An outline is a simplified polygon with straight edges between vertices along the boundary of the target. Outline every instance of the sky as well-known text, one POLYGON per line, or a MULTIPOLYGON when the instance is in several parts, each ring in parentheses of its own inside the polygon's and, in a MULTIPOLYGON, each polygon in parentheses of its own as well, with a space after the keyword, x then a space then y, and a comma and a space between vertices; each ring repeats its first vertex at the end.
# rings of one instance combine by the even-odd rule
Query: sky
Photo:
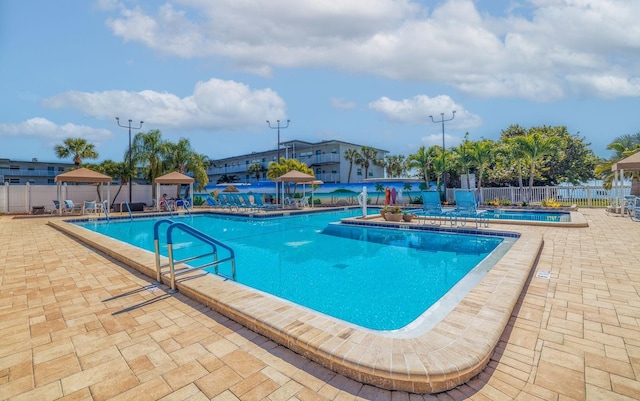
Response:
POLYGON ((422 146, 442 145, 444 131, 445 147, 457 146, 468 131, 470 140, 499 139, 500 133, 514 123, 526 128, 538 126, 566 126, 570 133, 584 138, 596 155, 607 158, 613 154, 605 147, 620 135, 640 133, 640 1, 630 0, 235 0, 112 0, 18 1, 0 0, 0 159, 57 161, 53 148, 68 138, 83 138, 94 144, 100 160, 122 161, 128 145, 128 120, 132 120, 132 135, 158 128, 166 140, 189 139, 193 149, 214 159, 276 149, 277 137, 276 120, 289 127, 280 129, 280 139, 309 141, 338 140, 385 149, 395 155, 409 155, 422 146))

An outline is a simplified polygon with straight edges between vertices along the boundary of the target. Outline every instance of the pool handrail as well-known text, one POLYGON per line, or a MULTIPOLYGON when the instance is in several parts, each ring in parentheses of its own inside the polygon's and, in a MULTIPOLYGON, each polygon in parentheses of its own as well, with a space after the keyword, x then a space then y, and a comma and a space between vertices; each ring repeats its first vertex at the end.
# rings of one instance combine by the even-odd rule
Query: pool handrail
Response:
POLYGON ((162 219, 154 224, 154 244, 156 259, 157 282, 161 283, 161 271, 162 267, 169 266, 170 270, 170 293, 176 292, 176 276, 213 266, 215 266, 215 274, 220 275, 219 269, 219 265, 224 262, 231 261, 231 279, 236 281, 235 252, 231 247, 184 223, 180 222, 175 222, 169 219, 162 219), (173 251, 173 243, 174 245, 173 232, 176 229, 188 234, 211 246, 213 251, 179 260, 174 260, 173 251), (160 260, 159 227, 164 224, 170 224, 166 231, 167 239, 168 256, 169 262, 165 265, 161 265, 160 260), (176 272, 175 265, 203 258, 210 255, 213 255, 213 261, 197 267, 190 268, 186 268, 176 272), (218 247, 223 248, 229 252, 229 257, 218 259, 218 247))
POLYGON ((131 222, 133 219, 132 214, 129 203, 130 202, 126 201, 124 203, 129 214, 131 222))
POLYGON ((160 255, 159 232, 159 227, 164 224, 172 224, 175 222, 170 219, 162 219, 154 223, 153 231, 154 239, 154 246, 156 270, 156 284, 162 284, 161 275, 161 268, 169 265, 161 265, 160 260, 160 255))
POLYGON ((107 201, 102 201, 102 207, 105 214, 106 220, 108 223, 110 219, 109 218, 108 206, 107 201))

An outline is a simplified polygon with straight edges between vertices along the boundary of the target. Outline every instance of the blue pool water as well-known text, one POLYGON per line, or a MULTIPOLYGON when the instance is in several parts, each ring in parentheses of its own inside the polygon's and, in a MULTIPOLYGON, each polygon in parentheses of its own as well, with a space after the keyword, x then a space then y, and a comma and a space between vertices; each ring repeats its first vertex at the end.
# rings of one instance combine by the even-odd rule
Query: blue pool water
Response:
MULTIPOLYGON (((495 237, 409 230, 401 230, 333 224, 342 218, 359 215, 357 209, 273 218, 255 218, 206 214, 173 219, 188 224, 233 248, 236 256, 236 277, 238 282, 363 327, 379 330, 392 330, 404 327, 422 314, 483 260, 504 240, 500 237, 495 237)), ((93 221, 77 223, 86 228, 148 250, 153 252, 153 226, 157 219, 141 218, 132 220, 112 220, 109 224, 93 221)), ((174 244, 174 256, 178 259, 205 253, 205 248, 192 237, 185 237, 174 244)), ((230 275, 230 265, 219 266, 221 274, 230 275)), ((161 239, 162 253, 166 255, 166 239, 161 239)))
POLYGON ((526 210, 493 209, 488 209, 486 215, 488 219, 505 220, 536 221, 557 222, 571 222, 571 216, 569 212, 559 211, 548 211, 526 210))

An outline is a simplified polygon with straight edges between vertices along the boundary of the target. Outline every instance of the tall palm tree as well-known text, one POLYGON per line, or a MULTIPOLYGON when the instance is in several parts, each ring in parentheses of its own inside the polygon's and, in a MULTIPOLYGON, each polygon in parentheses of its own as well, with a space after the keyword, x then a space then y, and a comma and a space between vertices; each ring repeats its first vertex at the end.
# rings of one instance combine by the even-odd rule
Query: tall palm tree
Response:
POLYGON ((254 175, 257 181, 260 180, 262 174, 265 170, 265 169, 262 163, 258 162, 253 162, 255 163, 250 164, 247 169, 247 173, 251 175, 254 175))
MULTIPOLYGON (((167 156, 168 148, 167 142, 163 140, 160 130, 155 129, 145 133, 141 132, 135 135, 131 149, 132 153, 132 159, 134 164, 143 166, 143 170, 147 179, 153 184, 154 179, 160 176, 165 172, 164 167, 164 158, 167 156)), ((156 186, 152 184, 152 195, 153 199, 157 199, 156 186)))
POLYGON ((423 178, 427 189, 429 188, 430 178, 430 173, 433 168, 433 165, 435 157, 432 151, 432 148, 426 149, 425 146, 421 146, 416 153, 412 154, 407 157, 407 166, 408 168, 417 170, 420 177, 423 178))
POLYGON ((384 165, 384 160, 378 158, 378 153, 376 149, 368 146, 363 146, 360 153, 362 157, 358 164, 363 166, 365 170, 365 179, 369 178, 368 177, 368 172, 369 168, 373 165, 384 165))
MULTIPOLYGON (((192 173, 196 183, 196 189, 200 190, 205 188, 209 181, 207 173, 208 159, 206 155, 200 154, 194 151, 190 144, 189 140, 185 138, 181 138, 177 143, 167 142, 165 152, 166 158, 164 162, 166 170, 174 169, 183 174, 192 173)), ((182 189, 178 186, 178 198, 182 189)))
POLYGON ((61 159, 72 157, 74 163, 76 168, 79 168, 83 159, 97 159, 99 155, 95 150, 95 145, 88 143, 84 138, 67 138, 63 141, 63 145, 56 145, 54 149, 56 156, 61 159))
POLYGON ((483 140, 471 143, 470 151, 470 158, 473 164, 477 168, 478 178, 478 189, 480 190, 481 202, 483 201, 482 196, 482 181, 485 169, 488 167, 494 156, 495 152, 494 153, 495 143, 491 140, 487 140, 483 140))
POLYGON ((386 155, 384 161, 385 159, 385 168, 387 173, 387 177, 394 178, 400 177, 406 173, 406 166, 405 159, 404 155, 386 155))
MULTIPOLYGON (((283 157, 281 157, 279 162, 273 161, 269 163, 267 172, 267 176, 270 180, 274 180, 278 177, 287 173, 291 171, 298 171, 309 175, 314 176, 313 169, 307 167, 306 163, 298 161, 297 159, 286 159, 283 157)), ((287 197, 291 196, 291 190, 288 184, 285 188, 286 195, 287 197)), ((293 194, 295 194, 297 189, 297 183, 294 183, 294 187, 293 194)))
POLYGON ((459 146, 451 148, 451 153, 455 156, 454 160, 454 164, 459 166, 463 170, 466 177, 467 188, 471 188, 470 175, 470 169, 473 162, 471 152, 472 154, 472 142, 468 139, 469 133, 467 132, 459 146))
POLYGON ((529 185, 530 194, 532 192, 535 174, 537 165, 542 163, 546 157, 555 153, 558 149, 561 142, 560 138, 552 136, 544 136, 537 130, 527 135, 514 137, 514 143, 518 148, 517 152, 528 162, 530 170, 529 185))
MULTIPOLYGON (((609 160, 605 160, 597 165, 594 172, 603 179, 603 186, 608 189, 611 189, 614 175, 611 169, 613 164, 639 151, 640 151, 640 132, 634 135, 623 135, 615 138, 613 142, 608 145, 606 148, 615 152, 613 156, 609 160)), ((632 195, 637 195, 640 190, 638 187, 639 186, 640 174, 637 172, 633 172, 629 174, 632 181, 632 195)))
POLYGON ((348 179, 347 182, 350 183, 350 179, 352 171, 353 164, 359 162, 357 161, 361 159, 361 156, 359 152, 354 148, 350 148, 346 150, 345 150, 343 154, 343 156, 349 163, 348 179))

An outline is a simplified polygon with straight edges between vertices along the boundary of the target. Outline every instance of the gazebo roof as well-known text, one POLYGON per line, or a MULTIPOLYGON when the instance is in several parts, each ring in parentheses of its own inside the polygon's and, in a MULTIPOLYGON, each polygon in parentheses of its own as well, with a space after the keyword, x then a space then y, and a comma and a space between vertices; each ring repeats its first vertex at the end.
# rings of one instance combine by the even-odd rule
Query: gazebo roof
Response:
POLYGON ((632 155, 624 159, 623 159, 612 165, 612 171, 620 170, 631 171, 640 171, 640 151, 632 155))
POLYGON ((278 182, 291 182, 298 183, 307 182, 315 180, 315 176, 310 175, 296 170, 292 170, 278 177, 273 181, 278 182))
POLYGON ((159 184, 191 184, 196 180, 193 178, 178 172, 172 172, 159 177, 154 179, 154 183, 159 184))
POLYGON ((86 168, 80 168, 75 170, 70 171, 57 175, 54 180, 56 182, 91 183, 108 183, 112 182, 112 178, 108 176, 86 168))

